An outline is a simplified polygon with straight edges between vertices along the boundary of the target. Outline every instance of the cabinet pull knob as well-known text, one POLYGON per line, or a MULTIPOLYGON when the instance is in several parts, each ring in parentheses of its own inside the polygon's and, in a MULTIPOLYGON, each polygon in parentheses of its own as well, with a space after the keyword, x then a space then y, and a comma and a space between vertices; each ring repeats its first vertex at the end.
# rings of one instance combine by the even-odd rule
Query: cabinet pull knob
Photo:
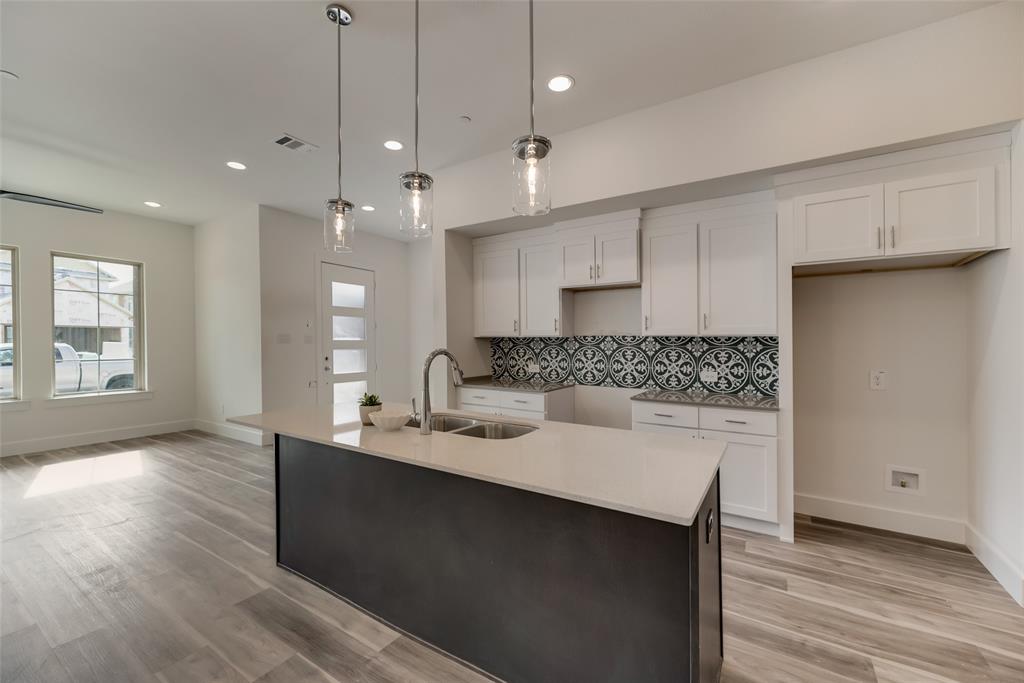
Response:
POLYGON ((724 422, 731 424, 741 424, 743 425, 748 424, 747 421, 729 419, 725 419, 724 422))
POLYGON ((655 413, 653 414, 657 417, 668 418, 674 418, 674 415, 670 414, 655 413))
POLYGON ((896 248, 895 231, 895 226, 891 224, 890 229, 890 238, 891 248, 896 248))
POLYGON ((883 243, 882 230, 881 226, 877 226, 877 249, 882 251, 883 247, 883 243))

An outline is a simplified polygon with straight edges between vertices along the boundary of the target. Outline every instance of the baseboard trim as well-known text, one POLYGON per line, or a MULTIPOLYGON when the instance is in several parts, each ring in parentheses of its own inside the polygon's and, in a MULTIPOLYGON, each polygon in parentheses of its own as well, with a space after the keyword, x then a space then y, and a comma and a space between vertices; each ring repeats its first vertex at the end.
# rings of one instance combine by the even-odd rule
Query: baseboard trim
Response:
POLYGON ((101 430, 15 441, 0 441, 0 457, 23 455, 45 451, 148 436, 191 429, 194 425, 193 420, 179 420, 168 422, 156 423, 119 428, 101 430))
POLYGON ((273 444, 273 434, 241 425, 217 422, 207 420, 195 419, 192 427, 201 431, 247 443, 251 445, 265 446, 273 444))
POLYGON ((987 537, 971 524, 967 522, 966 526, 967 536, 966 545, 993 576, 999 582, 1015 601, 1024 606, 1024 568, 1017 565, 997 546, 987 537))
POLYGON ((729 527, 778 538, 782 541, 792 543, 794 539, 782 536, 782 526, 776 523, 766 521, 747 518, 726 513, 722 513, 721 518, 722 526, 729 527))
POLYGON ((796 493, 795 498, 795 512, 813 517, 818 517, 896 532, 961 544, 966 543, 966 522, 962 520, 918 513, 843 500, 796 493))

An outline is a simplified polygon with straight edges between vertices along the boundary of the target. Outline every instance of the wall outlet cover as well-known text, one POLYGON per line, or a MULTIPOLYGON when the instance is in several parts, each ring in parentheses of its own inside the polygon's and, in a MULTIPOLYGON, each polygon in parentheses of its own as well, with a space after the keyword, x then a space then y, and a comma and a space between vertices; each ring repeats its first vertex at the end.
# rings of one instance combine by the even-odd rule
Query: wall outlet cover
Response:
POLYGON ((540 373, 540 368, 539 364, 535 363, 530 363, 527 367, 527 371, 531 373, 540 373))
POLYGON ((887 390, 888 386, 887 375, 887 370, 871 370, 869 377, 869 388, 874 391, 882 391, 887 390))

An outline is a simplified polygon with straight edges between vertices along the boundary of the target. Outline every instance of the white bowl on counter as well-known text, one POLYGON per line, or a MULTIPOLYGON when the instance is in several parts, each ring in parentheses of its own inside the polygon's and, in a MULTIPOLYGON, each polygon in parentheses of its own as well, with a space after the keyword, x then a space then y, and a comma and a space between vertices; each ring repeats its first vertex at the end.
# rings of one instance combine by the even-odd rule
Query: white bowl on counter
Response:
POLYGON ((383 431, 396 431, 405 425, 410 420, 410 414, 393 411, 381 411, 370 413, 369 418, 373 424, 375 426, 383 431))

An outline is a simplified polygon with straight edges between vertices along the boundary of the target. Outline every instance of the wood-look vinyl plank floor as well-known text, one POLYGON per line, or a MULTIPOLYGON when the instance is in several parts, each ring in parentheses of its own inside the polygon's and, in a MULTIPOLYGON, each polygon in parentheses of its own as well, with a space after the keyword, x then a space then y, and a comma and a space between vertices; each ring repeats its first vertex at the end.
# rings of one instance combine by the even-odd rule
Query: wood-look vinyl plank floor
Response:
MULTIPOLYGON (((2 566, 0 577, 0 677, 5 683, 82 681, 323 683, 421 681, 476 683, 490 679, 404 635, 274 564, 273 450, 190 431, 0 459, 2 566), (93 463, 135 462, 135 470, 96 478, 93 463)), ((816 520, 799 519, 794 545, 735 529, 723 529, 725 649, 724 683, 913 683, 1024 682, 1024 614, 967 549, 816 520)))

